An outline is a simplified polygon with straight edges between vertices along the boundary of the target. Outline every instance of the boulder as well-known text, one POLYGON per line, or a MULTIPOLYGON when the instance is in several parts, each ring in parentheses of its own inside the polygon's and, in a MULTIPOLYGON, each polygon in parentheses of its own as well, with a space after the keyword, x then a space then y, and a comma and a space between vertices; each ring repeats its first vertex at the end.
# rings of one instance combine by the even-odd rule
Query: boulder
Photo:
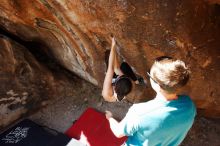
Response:
MULTIPOLYGON (((51 54, 62 66, 97 86, 102 87, 106 66, 104 62, 104 54, 110 47, 110 36, 114 35, 119 45, 119 55, 125 60, 134 68, 137 74, 144 76, 151 66, 155 57, 163 55, 173 56, 184 61, 190 66, 192 73, 190 82, 186 93, 190 95, 203 115, 211 117, 220 117, 220 101, 219 96, 220 92, 219 88, 220 80, 220 66, 219 62, 220 54, 220 40, 219 36, 220 30, 220 19, 219 14, 220 10, 219 1, 215 0, 202 1, 198 0, 171 1, 147 0, 138 1, 128 0, 110 0, 106 1, 100 0, 76 0, 72 1, 64 0, 35 0, 31 1, 23 0, 16 1, 12 0, 2 0, 0 4, 0 27, 26 41, 36 41, 44 43, 50 49, 44 50, 51 54)), ((133 96, 131 100, 149 99, 153 96, 152 92, 148 89, 137 97, 133 96)))
POLYGON ((13 41, 8 38, 1 35, 0 38, 0 56, 1 60, 0 65, 0 99, 0 128, 4 127, 8 124, 19 118, 24 115, 42 107, 52 98, 58 93, 56 88, 57 86, 52 73, 43 65, 41 65, 29 51, 25 48, 19 44, 13 41))

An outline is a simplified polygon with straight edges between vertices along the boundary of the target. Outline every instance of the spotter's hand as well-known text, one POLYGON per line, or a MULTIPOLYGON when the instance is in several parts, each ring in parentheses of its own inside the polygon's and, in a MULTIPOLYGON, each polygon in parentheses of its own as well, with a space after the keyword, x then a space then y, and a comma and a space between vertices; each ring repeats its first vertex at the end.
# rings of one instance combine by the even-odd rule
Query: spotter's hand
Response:
POLYGON ((112 117, 112 113, 109 111, 105 111, 105 112, 106 119, 110 120, 108 119, 112 117))

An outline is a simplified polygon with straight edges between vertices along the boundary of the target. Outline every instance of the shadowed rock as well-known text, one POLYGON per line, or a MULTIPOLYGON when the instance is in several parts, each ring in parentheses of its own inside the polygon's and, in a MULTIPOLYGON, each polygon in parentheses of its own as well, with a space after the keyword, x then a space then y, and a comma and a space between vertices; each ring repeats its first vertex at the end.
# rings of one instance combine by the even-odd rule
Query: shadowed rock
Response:
POLYGON ((48 69, 41 65, 27 49, 15 42, 5 37, 0 36, 0 54, 1 58, 0 69, 0 96, 1 94, 0 101, 0 127, 4 126, 20 117, 25 114, 29 111, 35 110, 45 105, 49 99, 53 98, 58 92, 56 88, 57 86, 54 80, 53 75, 48 69))

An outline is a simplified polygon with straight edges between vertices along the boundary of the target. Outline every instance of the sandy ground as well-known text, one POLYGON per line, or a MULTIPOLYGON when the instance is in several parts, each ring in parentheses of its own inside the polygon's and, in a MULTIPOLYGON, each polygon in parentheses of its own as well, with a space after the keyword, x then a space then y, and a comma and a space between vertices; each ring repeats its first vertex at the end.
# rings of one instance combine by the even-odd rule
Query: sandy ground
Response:
MULTIPOLYGON (((132 104, 127 102, 108 103, 103 100, 100 94, 102 92, 98 88, 83 80, 75 78, 75 81, 70 84, 72 85, 66 85, 64 89, 68 92, 62 97, 58 97, 51 102, 48 106, 42 109, 36 113, 30 116, 29 118, 38 123, 49 127, 57 130, 61 132, 65 132, 72 124, 72 122, 78 118, 82 114, 85 109, 89 107, 93 107, 101 111, 109 110, 113 112, 114 117, 122 119, 128 109, 132 104)), ((197 115, 194 125, 181 145, 182 146, 220 146, 220 120, 208 119, 197 115)))

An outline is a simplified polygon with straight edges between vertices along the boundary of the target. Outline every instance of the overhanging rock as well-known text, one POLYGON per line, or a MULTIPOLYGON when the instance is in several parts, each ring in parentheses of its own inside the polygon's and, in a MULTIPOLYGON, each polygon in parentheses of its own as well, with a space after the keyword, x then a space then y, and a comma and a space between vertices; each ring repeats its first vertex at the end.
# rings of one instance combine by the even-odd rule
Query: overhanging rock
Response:
MULTIPOLYGON (((127 61, 139 74, 143 76, 153 63, 153 59, 162 55, 167 55, 182 59, 191 67, 192 72, 191 81, 188 88, 188 93, 196 103, 198 108, 207 116, 216 117, 220 117, 220 101, 219 97, 220 71, 219 57, 220 53, 219 49, 220 43, 220 39, 218 35, 220 34, 220 19, 219 15, 220 9, 217 1, 210 1, 212 2, 197 0, 174 1, 166 0, 162 2, 158 0, 137 1, 127 0, 122 0, 118 1, 112 0, 105 1, 101 0, 91 1, 93 0, 78 0, 72 1, 62 0, 34 0, 31 2, 24 0, 15 1, 11 0, 2 0, 0 4, 0 26, 9 32, 18 36, 27 41, 37 40, 45 43, 50 49, 51 53, 61 65, 92 83, 100 87, 102 86, 106 68, 104 61, 104 56, 105 52, 110 46, 110 35, 113 34, 116 38, 119 44, 121 57, 127 61)), ((141 94, 141 98, 149 98, 153 95, 147 92, 141 94)))

